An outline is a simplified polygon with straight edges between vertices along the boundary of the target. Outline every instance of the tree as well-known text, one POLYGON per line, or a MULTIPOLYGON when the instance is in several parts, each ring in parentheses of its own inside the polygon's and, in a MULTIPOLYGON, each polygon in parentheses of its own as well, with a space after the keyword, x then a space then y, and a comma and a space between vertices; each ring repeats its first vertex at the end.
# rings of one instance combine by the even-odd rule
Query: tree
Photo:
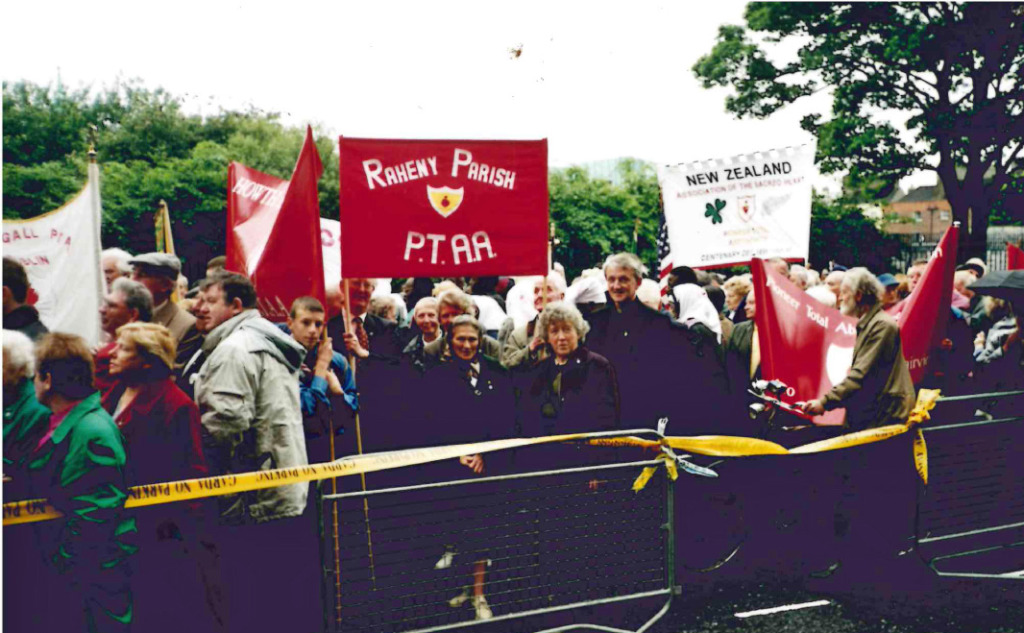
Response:
MULTIPOLYGON (((85 88, 71 91, 63 85, 41 86, 26 82, 3 85, 3 213, 5 218, 29 218, 61 206, 84 186, 89 145, 95 144, 102 172, 103 246, 118 246, 135 253, 155 249, 154 213, 160 200, 168 201, 176 246, 190 278, 203 273, 207 259, 225 252, 227 166, 233 159, 281 178, 289 178, 304 137, 304 129, 284 127, 275 113, 222 111, 207 118, 184 113, 181 100, 159 89, 149 90, 136 81, 128 81, 98 92, 85 88)), ((332 137, 318 132, 318 144, 325 169, 320 188, 321 215, 338 218, 338 164, 332 137)))
POLYGON ((847 182, 855 188, 869 188, 877 198, 889 194, 900 178, 918 170, 934 170, 942 181, 954 216, 967 229, 961 240, 961 256, 984 256, 986 230, 992 214, 1024 219, 1024 3, 750 3, 745 12, 746 27, 722 25, 714 49, 692 67, 704 87, 731 86, 735 91, 726 100, 726 109, 741 117, 766 118, 786 105, 826 88, 832 89, 832 113, 828 120, 817 114, 805 117, 801 126, 818 136, 818 162, 825 173, 847 171, 847 182), (768 55, 787 43, 800 45, 795 61, 773 62, 768 55), (907 117, 904 134, 889 120, 896 116, 907 117))
POLYGON ((847 267, 863 266, 877 273, 891 271, 892 259, 900 255, 901 244, 898 238, 882 233, 871 219, 865 217, 859 207, 842 200, 832 201, 816 193, 812 197, 812 209, 809 251, 809 262, 819 269, 827 268, 830 261, 847 267))
POLYGON ((569 282, 584 269, 601 265, 607 256, 620 251, 636 252, 651 270, 656 270, 656 235, 660 211, 659 202, 659 188, 656 176, 650 167, 637 161, 623 160, 618 166, 623 182, 619 186, 605 180, 591 179, 586 169, 578 167, 552 171, 549 176, 550 217, 556 228, 554 254, 554 260, 564 265, 569 282), (634 244, 634 229, 637 229, 637 240, 634 244))

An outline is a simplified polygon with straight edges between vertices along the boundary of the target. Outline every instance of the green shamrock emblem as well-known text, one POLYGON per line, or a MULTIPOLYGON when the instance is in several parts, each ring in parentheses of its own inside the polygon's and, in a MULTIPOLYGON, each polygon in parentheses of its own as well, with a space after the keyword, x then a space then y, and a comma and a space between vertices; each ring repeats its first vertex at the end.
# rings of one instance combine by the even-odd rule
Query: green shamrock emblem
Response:
POLYGON ((726 202, 720 199, 716 199, 713 204, 708 202, 706 205, 705 217, 710 217, 713 224, 717 224, 723 222, 721 215, 721 210, 726 206, 726 202))

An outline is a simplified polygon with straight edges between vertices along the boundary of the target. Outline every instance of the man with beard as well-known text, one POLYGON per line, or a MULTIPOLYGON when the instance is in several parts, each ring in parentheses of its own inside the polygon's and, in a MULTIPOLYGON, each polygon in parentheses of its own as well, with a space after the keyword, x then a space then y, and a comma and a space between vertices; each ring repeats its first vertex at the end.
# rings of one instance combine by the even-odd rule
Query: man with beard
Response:
POLYGON ((840 307, 843 314, 858 318, 857 334, 851 367, 846 378, 821 397, 804 403, 803 410, 817 416, 828 410, 841 407, 846 409, 846 426, 853 431, 905 422, 914 404, 915 394, 907 363, 904 359, 898 324, 882 310, 883 287, 876 277, 865 268, 853 268, 846 273, 841 286, 840 307))

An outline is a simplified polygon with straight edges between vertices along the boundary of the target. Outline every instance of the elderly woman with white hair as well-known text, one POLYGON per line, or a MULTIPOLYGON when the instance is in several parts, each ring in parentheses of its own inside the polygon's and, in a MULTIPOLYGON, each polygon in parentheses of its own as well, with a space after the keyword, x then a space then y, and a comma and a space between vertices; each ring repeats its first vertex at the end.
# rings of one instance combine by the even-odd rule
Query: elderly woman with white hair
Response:
MULTIPOLYGON (((522 435, 530 437, 580 432, 613 430, 619 427, 619 392, 615 369, 606 358, 589 350, 582 344, 590 328, 576 307, 563 301, 548 304, 539 317, 537 328, 551 354, 536 366, 525 382, 522 398, 522 435)), ((561 466, 593 462, 601 457, 593 447, 581 451, 576 445, 558 446, 551 445, 521 452, 516 460, 530 459, 527 467, 547 468, 555 462, 561 466)))
MULTIPOLYGON (((27 336, 19 332, 4 329, 3 334, 3 401, 4 411, 3 434, 3 453, 4 473, 10 475, 22 467, 24 460, 31 452, 47 427, 50 411, 37 400, 32 380, 34 373, 33 343, 27 336)), ((5 497, 20 498, 11 488, 9 484, 5 484, 5 497)), ((16 475, 12 484, 19 485, 16 475)))
MULTIPOLYGON (((440 403, 427 413, 425 423, 409 426, 406 432, 410 446, 431 446, 463 444, 513 436, 516 425, 516 402, 512 383, 505 369, 496 361, 483 353, 484 327, 475 317, 463 314, 452 319, 446 336, 451 355, 451 360, 431 368, 423 378, 423 390, 431 402, 440 403)), ((465 591, 448 601, 452 607, 472 606, 477 620, 490 619, 493 615, 484 594, 488 544, 481 540, 483 519, 471 510, 467 511, 460 503, 447 501, 433 494, 431 501, 434 512, 441 510, 454 523, 472 524, 478 528, 462 534, 446 534, 441 557, 433 567, 438 570, 451 570, 460 578, 471 578, 472 582, 465 585, 465 591)), ((414 473, 417 481, 441 481, 498 474, 505 468, 503 456, 498 454, 474 454, 419 467, 414 473)), ((420 535, 426 544, 434 536, 424 533, 420 535)))

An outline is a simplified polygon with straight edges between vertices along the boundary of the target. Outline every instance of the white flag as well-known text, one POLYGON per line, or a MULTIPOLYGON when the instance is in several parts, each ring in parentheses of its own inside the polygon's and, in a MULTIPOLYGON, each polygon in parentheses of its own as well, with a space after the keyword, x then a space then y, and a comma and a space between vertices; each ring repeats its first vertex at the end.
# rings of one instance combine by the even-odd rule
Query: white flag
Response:
POLYGON ((664 167, 659 172, 672 265, 708 268, 748 264, 753 257, 763 258, 807 259, 809 250, 812 181, 814 174, 814 145, 805 146, 664 167))
POLYGON ((37 298, 35 306, 44 325, 51 331, 71 333, 81 336, 92 346, 98 345, 100 333, 99 309, 102 295, 100 224, 101 214, 98 165, 90 162, 88 183, 85 188, 63 207, 28 220, 2 220, 3 256, 15 258, 25 267, 32 290, 37 298))

